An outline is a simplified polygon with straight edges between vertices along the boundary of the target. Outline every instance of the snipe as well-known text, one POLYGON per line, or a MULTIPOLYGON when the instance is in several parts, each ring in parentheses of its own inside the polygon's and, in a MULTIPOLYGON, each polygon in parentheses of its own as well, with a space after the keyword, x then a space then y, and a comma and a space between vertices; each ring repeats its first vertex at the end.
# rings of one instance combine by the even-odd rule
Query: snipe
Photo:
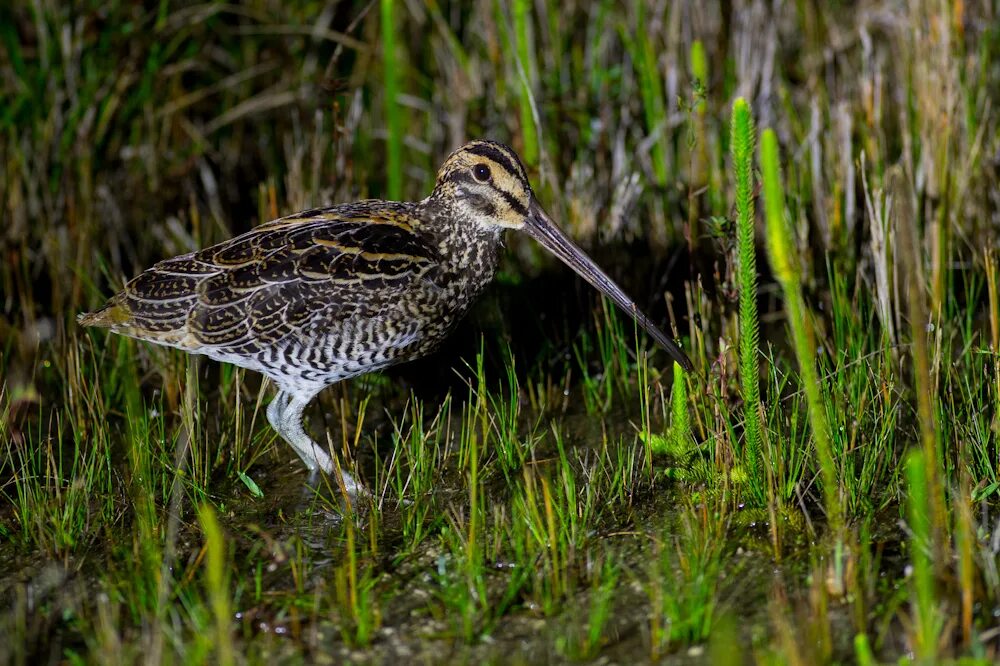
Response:
MULTIPOLYGON (((423 356, 443 340, 496 273, 506 229, 525 231, 626 311, 687 370, 692 365, 683 352, 642 313, 623 291, 553 224, 536 201, 522 163, 510 147, 491 141, 473 141, 451 154, 441 168, 432 194, 421 202, 364 201, 308 210, 263 224, 248 233, 203 250, 161 261, 133 279, 98 311, 79 315, 80 325, 109 327, 113 332, 207 356, 266 374, 278 385, 278 394, 266 410, 270 424, 296 451, 310 470, 333 471, 331 455, 307 435, 302 424, 303 409, 324 388, 339 381, 423 356)), ((343 474, 348 491, 359 488, 350 475, 343 474)))

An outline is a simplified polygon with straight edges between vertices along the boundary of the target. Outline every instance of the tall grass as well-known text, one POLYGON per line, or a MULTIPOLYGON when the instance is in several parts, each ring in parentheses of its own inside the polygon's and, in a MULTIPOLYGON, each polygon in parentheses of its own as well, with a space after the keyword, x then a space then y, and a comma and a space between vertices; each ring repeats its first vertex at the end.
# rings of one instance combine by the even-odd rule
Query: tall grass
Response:
POLYGON ((842 536, 843 518, 836 466, 832 453, 830 428, 825 410, 825 402, 816 368, 816 345, 810 316, 803 301, 801 279, 797 255, 787 223, 776 136, 773 130, 767 128, 762 135, 760 157, 767 224, 767 248, 772 269, 782 288, 803 390, 807 399, 807 406, 821 477, 825 508, 831 531, 838 543, 842 536))
POLYGON ((611 2, 363 3, 141 4, 36 2, 0 5, 0 160, 0 562, 0 662, 158 663, 440 660, 474 663, 707 659, 713 663, 877 663, 912 658, 992 663, 1000 653, 992 612, 1000 603, 996 529, 1000 308, 996 254, 1000 20, 991 3, 872 3, 862 13, 832 4, 611 2), (631 324, 514 231, 495 286, 443 350, 423 364, 339 384, 314 404, 309 426, 372 491, 345 503, 333 478, 311 479, 259 415, 272 390, 257 375, 74 326, 75 313, 97 304, 146 265, 214 243, 296 210, 369 197, 426 196, 443 156, 474 136, 508 141, 530 165, 537 198, 659 324, 678 332, 700 371, 679 377, 631 324), (771 129, 760 142, 769 263, 752 266, 754 189, 752 117, 771 129))
POLYGON ((639 81, 639 89, 642 97, 647 131, 652 139, 651 159, 653 179, 657 185, 664 186, 667 181, 667 160, 663 137, 665 128, 666 118, 662 81, 657 62, 657 52, 651 32, 645 29, 650 18, 645 3, 638 3, 636 19, 639 28, 633 32, 623 32, 623 36, 635 62, 639 81))
POLYGON ((214 618, 215 628, 215 646, 217 663, 226 666, 234 663, 235 653, 231 635, 231 609, 228 574, 228 559, 225 539, 214 510, 208 505, 202 505, 198 512, 198 518, 206 538, 205 550, 206 554, 206 588, 214 618))
POLYGON ((401 198, 403 193, 402 180, 403 172, 402 151, 404 134, 399 101, 400 88, 399 83, 399 75, 400 65, 396 40, 395 10, 396 0, 381 0, 380 5, 385 106, 387 134, 387 186, 386 193, 389 199, 397 200, 401 198))
POLYGON ((513 16, 516 51, 514 74, 519 84, 519 94, 521 133, 523 141, 522 157, 528 165, 535 165, 539 158, 539 141, 535 115, 534 82, 536 69, 530 17, 531 5, 527 0, 513 0, 513 16))
POLYGON ((688 195, 688 224, 689 246, 694 252, 700 243, 701 227, 700 219, 702 214, 701 199, 698 195, 699 188, 708 186, 714 195, 710 197, 711 211, 717 210, 719 188, 712 186, 712 164, 709 157, 710 149, 707 120, 708 105, 706 101, 707 89, 709 82, 708 64, 704 44, 699 40, 693 40, 689 52, 689 60, 692 80, 693 118, 693 151, 690 168, 690 185, 688 195))
POLYGON ((905 298, 910 324, 914 381, 921 446, 927 468, 926 485, 933 509, 930 517, 935 545, 941 539, 947 522, 944 495, 945 480, 942 455, 939 446, 939 434, 935 416, 935 390, 931 367, 932 351, 926 332, 930 320, 925 293, 921 238, 917 230, 912 192, 901 170, 895 168, 887 175, 888 187, 893 197, 902 277, 905 282, 905 298))
POLYGON ((932 467, 923 451, 915 452, 908 457, 906 466, 909 496, 908 501, 908 523, 911 535, 910 542, 910 556, 913 568, 912 581, 913 592, 911 610, 912 634, 916 656, 921 663, 936 663, 938 658, 938 645, 944 621, 939 612, 934 577, 933 555, 934 549, 931 487, 928 469, 932 467))

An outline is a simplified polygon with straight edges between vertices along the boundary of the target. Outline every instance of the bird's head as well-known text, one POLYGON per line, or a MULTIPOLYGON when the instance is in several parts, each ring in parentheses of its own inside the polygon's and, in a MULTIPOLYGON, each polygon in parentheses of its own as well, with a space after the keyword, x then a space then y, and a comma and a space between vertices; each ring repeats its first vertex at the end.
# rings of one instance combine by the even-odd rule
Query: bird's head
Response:
POLYGON ((534 197, 524 166, 515 152, 504 144, 492 141, 479 140, 468 143, 452 153, 445 161, 438 173, 434 195, 446 199, 462 218, 479 224, 485 229, 500 231, 507 229, 521 230, 527 222, 534 197))
POLYGON ((477 140, 466 144, 451 154, 440 168, 432 197, 445 199, 460 218, 479 225, 485 230, 494 230, 497 234, 507 229, 524 232, 573 269, 591 285, 606 295, 630 315, 686 370, 692 369, 691 362, 670 338, 660 331, 623 291, 565 234, 550 219, 536 199, 521 160, 511 148, 499 142, 477 140))

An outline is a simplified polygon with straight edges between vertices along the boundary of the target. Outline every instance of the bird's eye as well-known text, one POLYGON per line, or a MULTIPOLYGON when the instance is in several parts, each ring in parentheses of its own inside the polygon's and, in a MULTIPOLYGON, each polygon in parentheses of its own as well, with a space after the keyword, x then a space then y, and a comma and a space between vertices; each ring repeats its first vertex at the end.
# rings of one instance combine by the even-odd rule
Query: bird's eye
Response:
POLYGON ((482 163, 474 165, 473 169, 473 174, 476 179, 481 182, 485 182, 489 180, 491 176, 490 167, 485 164, 482 163))

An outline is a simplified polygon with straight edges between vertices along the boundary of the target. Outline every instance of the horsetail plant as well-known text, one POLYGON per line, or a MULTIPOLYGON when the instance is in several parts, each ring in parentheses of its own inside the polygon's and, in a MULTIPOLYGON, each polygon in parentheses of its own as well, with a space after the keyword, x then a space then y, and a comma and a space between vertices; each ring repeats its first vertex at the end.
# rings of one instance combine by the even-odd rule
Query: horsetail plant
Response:
POLYGON ((685 374, 679 363, 673 362, 673 381, 671 391, 671 425, 670 434, 674 451, 679 453, 688 452, 691 448, 693 440, 690 422, 687 387, 685 381, 685 374))
POLYGON ((758 353, 759 325, 757 306, 757 280, 755 238, 755 214, 753 190, 753 172, 754 128, 749 106, 744 98, 737 98, 733 105, 731 120, 731 152, 736 192, 736 231, 739 293, 739 361, 744 407, 744 445, 742 456, 751 484, 752 491, 762 490, 766 484, 761 483, 758 473, 760 456, 761 434, 758 353))

